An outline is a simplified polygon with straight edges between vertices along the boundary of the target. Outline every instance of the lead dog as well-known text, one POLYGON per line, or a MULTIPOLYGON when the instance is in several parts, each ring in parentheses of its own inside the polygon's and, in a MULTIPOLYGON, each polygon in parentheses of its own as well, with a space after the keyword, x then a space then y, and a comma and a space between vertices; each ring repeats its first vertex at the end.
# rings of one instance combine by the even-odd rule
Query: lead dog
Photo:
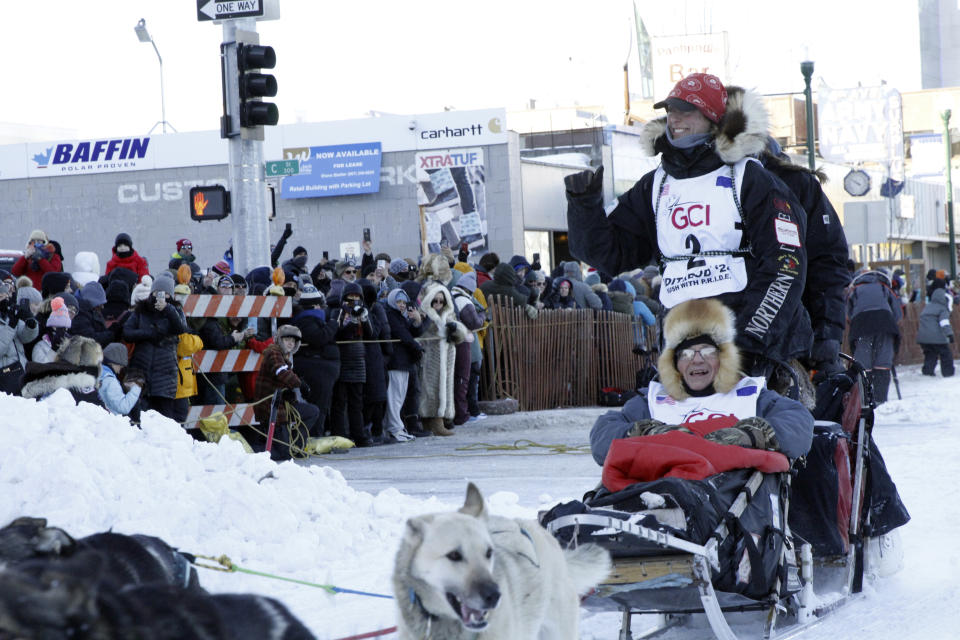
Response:
POLYGON ((557 541, 537 523, 488 515, 481 492, 471 482, 467 488, 465 503, 458 512, 425 515, 409 519, 396 557, 393 584, 399 611, 398 629, 401 640, 422 640, 428 638, 451 640, 531 640, 539 637, 560 640, 578 638, 579 596, 608 575, 611 565, 609 554, 599 546, 588 544, 572 550, 562 550, 557 541))

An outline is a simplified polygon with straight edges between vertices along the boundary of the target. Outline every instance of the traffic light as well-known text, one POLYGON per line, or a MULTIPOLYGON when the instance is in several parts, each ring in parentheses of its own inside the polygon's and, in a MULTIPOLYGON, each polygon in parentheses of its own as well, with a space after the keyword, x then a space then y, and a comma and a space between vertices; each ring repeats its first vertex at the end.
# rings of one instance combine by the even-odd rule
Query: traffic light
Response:
POLYGON ((209 186, 196 186, 191 188, 189 194, 189 202, 191 219, 197 221, 223 220, 230 214, 230 201, 229 192, 221 185, 211 185, 209 186))
POLYGON ((273 103, 261 101, 262 97, 274 97, 277 93, 277 80, 272 74, 258 73, 262 69, 273 69, 276 64, 276 56, 273 47, 256 44, 239 43, 237 49, 237 58, 239 93, 240 100, 239 117, 241 127, 255 127, 265 125, 272 126, 277 124, 279 119, 278 107, 273 103))

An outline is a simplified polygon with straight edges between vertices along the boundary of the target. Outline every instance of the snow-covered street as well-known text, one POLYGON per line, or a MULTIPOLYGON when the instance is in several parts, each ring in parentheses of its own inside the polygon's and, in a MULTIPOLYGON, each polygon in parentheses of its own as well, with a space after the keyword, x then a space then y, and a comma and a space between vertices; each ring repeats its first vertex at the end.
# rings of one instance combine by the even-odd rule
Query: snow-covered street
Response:
MULTIPOLYGON (((556 410, 496 417, 456 428, 457 435, 316 458, 308 464, 275 464, 264 455, 247 456, 236 443, 197 444, 174 423, 148 413, 141 431, 91 405, 76 406, 63 390, 43 403, 0 395, 0 524, 22 515, 41 516, 77 537, 105 530, 156 535, 186 551, 213 556, 225 554, 241 567, 313 582, 388 594, 394 552, 407 516, 458 507, 468 479, 478 483, 496 514, 527 517, 560 500, 577 498, 599 481, 599 470, 588 454, 532 446, 516 451, 492 450, 484 445, 502 445, 527 440, 537 445, 585 446, 592 421, 603 409, 556 410)), ((899 372, 904 400, 893 400, 879 409, 875 437, 913 520, 901 530, 906 569, 867 587, 866 597, 840 610, 803 636, 812 638, 952 638, 960 620, 954 601, 960 596, 960 553, 953 543, 960 525, 956 456, 960 446, 956 415, 960 414, 960 386, 956 379, 925 378, 913 366, 899 372)), ((321 590, 248 575, 201 571, 201 583, 214 592, 256 592, 280 598, 320 638, 337 638, 394 626, 393 604, 388 600, 345 594, 330 596, 321 590)), ((619 622, 618 616, 584 614, 582 638, 616 638, 619 622)), ((666 638, 709 638, 709 628, 693 619, 691 627, 670 632, 666 638)), ((736 628, 759 637, 759 623, 736 628)))

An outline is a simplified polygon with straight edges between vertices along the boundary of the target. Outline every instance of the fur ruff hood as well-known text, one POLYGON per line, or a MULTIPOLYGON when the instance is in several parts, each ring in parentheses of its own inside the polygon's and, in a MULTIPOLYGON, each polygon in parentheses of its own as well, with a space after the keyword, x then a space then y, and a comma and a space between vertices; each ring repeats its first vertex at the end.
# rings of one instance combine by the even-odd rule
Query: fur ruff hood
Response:
MULTIPOLYGON (((746 90, 729 93, 727 109, 719 124, 712 126, 715 151, 724 163, 732 164, 746 157, 758 155, 766 148, 769 118, 761 96, 753 91, 746 90)), ((640 132, 640 142, 642 150, 649 156, 657 155, 655 148, 658 139, 666 136, 667 118, 663 116, 647 123, 640 132)))
POLYGON ((452 297, 448 289, 438 282, 430 282, 424 288, 421 295, 421 310, 433 324, 439 337, 443 338, 447 336, 447 323, 452 322, 456 324, 455 335, 455 343, 458 344, 466 339, 468 331, 464 325, 458 321, 452 297), (444 305, 439 313, 433 309, 431 302, 439 292, 444 298, 444 305))
POLYGON ((79 367, 61 362, 56 362, 40 365, 33 363, 28 363, 28 368, 25 374, 25 382, 21 391, 22 397, 26 398, 43 399, 61 388, 84 393, 89 392, 97 387, 99 372, 97 367, 79 367))
POLYGON ((675 349, 683 340, 700 335, 709 335, 719 347, 720 366, 712 384, 716 393, 726 393, 732 390, 741 378, 740 371, 740 354, 733 341, 736 335, 734 314, 730 309, 714 298, 688 300, 673 308, 667 315, 663 325, 664 348, 658 360, 660 381, 667 393, 676 400, 686 400, 689 396, 675 363, 675 349))

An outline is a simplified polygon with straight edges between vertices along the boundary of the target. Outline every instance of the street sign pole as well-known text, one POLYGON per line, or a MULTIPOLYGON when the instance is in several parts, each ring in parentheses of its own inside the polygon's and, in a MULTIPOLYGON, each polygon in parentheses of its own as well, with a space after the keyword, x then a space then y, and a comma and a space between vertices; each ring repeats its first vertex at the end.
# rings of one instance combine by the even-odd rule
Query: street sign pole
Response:
MULTIPOLYGON (((264 179, 262 140, 250 139, 243 135, 234 135, 228 138, 229 152, 229 181, 233 210, 233 244, 234 272, 244 275, 254 268, 260 266, 270 266, 269 229, 267 210, 267 187, 264 179)), ((259 44, 255 19, 251 17, 223 21, 224 83, 231 131, 240 132, 239 111, 239 83, 237 71, 237 46, 238 36, 243 42, 259 44)))

